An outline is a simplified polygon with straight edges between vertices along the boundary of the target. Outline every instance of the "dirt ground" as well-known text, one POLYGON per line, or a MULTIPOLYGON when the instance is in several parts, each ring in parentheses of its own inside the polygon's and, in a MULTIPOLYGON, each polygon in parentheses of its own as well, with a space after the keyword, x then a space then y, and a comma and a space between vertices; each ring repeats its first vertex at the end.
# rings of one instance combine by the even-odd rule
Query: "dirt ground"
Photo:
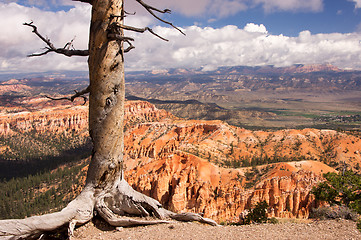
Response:
POLYGON ((190 223, 174 222, 166 224, 147 226, 128 228, 113 228, 96 220, 76 229, 74 240, 94 239, 113 240, 119 240, 123 239, 132 240, 162 240, 189 240, 208 239, 206 240, 241 239, 264 240, 269 239, 286 240, 284 239, 301 240, 322 240, 320 239, 330 240, 334 239, 341 240, 361 239, 361 233, 357 230, 355 222, 341 219, 337 220, 317 221, 302 223, 294 223, 290 222, 275 224, 244 225, 242 226, 224 226, 214 227, 194 222, 190 223))

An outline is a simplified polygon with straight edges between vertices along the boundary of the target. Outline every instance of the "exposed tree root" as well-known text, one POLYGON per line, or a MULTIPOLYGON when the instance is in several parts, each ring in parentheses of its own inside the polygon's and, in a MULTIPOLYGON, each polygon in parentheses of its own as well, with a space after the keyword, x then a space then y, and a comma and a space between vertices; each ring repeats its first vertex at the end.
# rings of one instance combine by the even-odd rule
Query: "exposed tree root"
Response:
POLYGON ((72 237, 75 226, 86 223, 92 219, 94 210, 107 222, 112 226, 117 227, 127 227, 143 225, 150 225, 168 223, 170 218, 179 221, 196 221, 212 225, 217 226, 216 222, 194 213, 175 213, 164 209, 158 201, 134 190, 124 179, 116 182, 111 190, 105 193, 96 194, 92 187, 85 188, 80 195, 59 212, 21 219, 0 220, 0 239, 22 239, 39 237, 41 234, 59 229, 63 226, 68 225, 68 234, 72 237))
MULTIPOLYGON (((81 194, 78 197, 68 204, 69 205, 59 212, 52 213, 39 216, 35 216, 23 219, 0 220, 0 239, 21 239, 40 236, 42 233, 52 231, 60 228, 63 226, 68 224, 73 227, 77 224, 82 224, 87 222, 91 220, 93 216, 93 209, 94 203, 93 190, 85 188, 81 194)), ((73 228, 69 231, 72 233, 73 228)))
POLYGON ((164 209, 158 201, 134 190, 123 178, 121 181, 119 181, 111 194, 106 194, 97 201, 96 208, 97 212, 112 226, 125 226, 146 225, 163 223, 167 223, 169 222, 162 219, 173 219, 179 221, 197 221, 215 226, 218 224, 211 219, 206 218, 194 213, 175 213, 164 209), (126 215, 146 217, 155 217, 162 220, 150 220, 148 221, 131 219, 118 216, 124 216, 126 215))

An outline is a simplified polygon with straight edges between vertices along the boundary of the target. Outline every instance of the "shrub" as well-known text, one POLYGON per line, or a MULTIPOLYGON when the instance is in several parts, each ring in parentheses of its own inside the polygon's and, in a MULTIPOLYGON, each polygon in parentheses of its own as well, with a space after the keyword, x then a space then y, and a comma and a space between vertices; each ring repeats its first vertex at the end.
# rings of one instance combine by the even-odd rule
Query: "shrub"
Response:
POLYGON ((313 188, 312 192, 315 196, 316 200, 325 201, 333 205, 343 205, 353 209, 361 215, 361 191, 360 193, 361 185, 361 176, 358 174, 351 171, 343 171, 338 174, 336 173, 328 173, 324 174, 326 181, 321 183, 316 187, 313 188))
POLYGON ((256 223, 263 223, 267 222, 267 219, 266 210, 269 206, 266 201, 261 201, 263 202, 258 202, 256 206, 252 209, 251 210, 247 216, 245 222, 247 223, 245 224, 256 223))

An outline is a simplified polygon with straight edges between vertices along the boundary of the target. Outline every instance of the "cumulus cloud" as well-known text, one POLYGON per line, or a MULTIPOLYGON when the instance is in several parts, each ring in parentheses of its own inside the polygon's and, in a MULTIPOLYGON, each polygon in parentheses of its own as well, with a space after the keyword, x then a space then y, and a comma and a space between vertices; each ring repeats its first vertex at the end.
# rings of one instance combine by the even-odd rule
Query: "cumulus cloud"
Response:
POLYGON ((15 3, 9 4, 0 4, 0 13, 3 25, 0 36, 0 60, 1 70, 11 72, 21 71, 25 72, 30 71, 44 71, 50 69, 70 69, 74 70, 86 66, 86 59, 81 60, 78 58, 70 59, 66 62, 62 60, 61 56, 50 55, 39 58, 26 58, 26 55, 38 51, 40 53, 45 45, 31 32, 31 28, 21 25, 25 22, 30 22, 32 19, 38 27, 39 31, 50 38, 54 45, 61 47, 67 42, 76 37, 74 45, 77 49, 87 49, 88 33, 88 29, 90 8, 87 6, 79 6, 67 12, 61 11, 55 13, 51 12, 42 11, 36 8, 32 8, 21 6, 15 3))
POLYGON ((267 31, 265 26, 262 24, 258 25, 253 23, 248 23, 244 28, 245 31, 250 32, 269 33, 267 32, 269 31, 267 31))
MULTIPOLYGON (((213 69, 219 66, 246 65, 250 66, 261 65, 267 65, 286 66, 298 63, 310 64, 315 63, 330 63, 340 67, 348 68, 361 69, 361 32, 342 34, 338 33, 328 34, 313 34, 309 31, 304 31, 295 37, 269 34, 264 24, 247 23, 244 28, 230 25, 220 28, 190 26, 183 29, 187 36, 181 35, 178 31, 168 27, 153 27, 154 31, 169 39, 169 42, 165 42, 148 33, 141 34, 131 33, 135 40, 134 44, 136 48, 125 56, 127 70, 139 70, 173 68, 181 67, 213 69)), ((85 4, 79 5, 67 12, 48 12, 33 8, 21 6, 15 3, 5 4, 0 4, 0 13, 3 22, 0 37, 0 72, 28 72, 62 70, 87 70, 87 62, 85 57, 75 57, 69 58, 55 54, 49 54, 42 57, 26 58, 27 54, 41 51, 44 44, 32 33, 30 28, 23 26, 22 23, 32 20, 37 24, 40 32, 49 37, 56 46, 62 46, 76 36, 74 46, 78 49, 87 49, 90 8, 85 4)), ((127 19, 129 25, 145 26, 153 22, 150 17, 139 17, 127 19)))
MULTIPOLYGON (((51 39, 52 43, 57 47, 63 47, 66 43, 75 38, 73 44, 76 49, 87 49, 88 45, 89 29, 91 7, 87 4, 76 4, 75 7, 66 12, 64 11, 53 12, 41 10, 37 8, 21 6, 16 3, 0 3, 0 15, 2 18, 2 25, 0 39, 0 72, 15 72, 20 71, 25 72, 55 70, 87 70, 87 61, 86 57, 74 57, 70 58, 53 53, 40 57, 27 58, 26 55, 37 52, 43 52, 45 45, 40 39, 33 34, 31 28, 23 25, 23 23, 33 21, 38 28, 39 32, 51 39)), ((139 17, 130 19, 128 23, 134 26, 147 26, 151 21, 149 17, 139 16, 139 17)))
POLYGON ((329 34, 313 34, 309 31, 303 31, 296 37, 290 37, 282 35, 268 35, 265 27, 251 23, 247 24, 245 28, 241 29, 235 26, 228 26, 218 29, 208 27, 204 28, 193 26, 184 29, 187 36, 181 36, 171 29, 157 26, 156 30, 164 36, 170 39, 170 43, 161 43, 149 35, 143 35, 140 39, 136 41, 136 49, 126 56, 126 62, 128 69, 134 70, 139 69, 150 69, 178 67, 191 67, 211 69, 220 66, 245 65, 251 66, 262 65, 288 66, 294 64, 301 63, 305 64, 324 63, 330 63, 343 68, 348 68, 361 69, 361 46, 360 42, 361 34, 357 33, 341 34, 337 33, 329 34), (249 31, 249 29, 258 30, 263 31, 249 31))

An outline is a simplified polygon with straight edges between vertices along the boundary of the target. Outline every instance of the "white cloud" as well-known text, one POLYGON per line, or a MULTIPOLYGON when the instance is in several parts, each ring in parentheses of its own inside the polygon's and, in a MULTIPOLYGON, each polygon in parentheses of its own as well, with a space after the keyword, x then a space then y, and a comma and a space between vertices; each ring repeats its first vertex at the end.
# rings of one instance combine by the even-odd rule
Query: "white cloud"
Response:
MULTIPOLYGON (((191 26, 184 29, 186 36, 181 35, 178 31, 167 27, 154 27, 154 31, 169 39, 169 42, 165 42, 148 33, 140 34, 131 33, 136 39, 134 43, 136 48, 125 56, 127 70, 163 69, 177 67, 190 67, 212 69, 219 66, 242 65, 268 65, 285 66, 297 63, 309 64, 314 63, 329 63, 342 67, 361 69, 361 33, 335 34, 313 34, 309 31, 303 31, 296 37, 290 37, 282 35, 270 35, 263 24, 248 23, 243 29, 231 25, 216 29, 216 28, 191 26)), ((87 49, 90 8, 85 4, 78 5, 68 12, 45 12, 38 9, 20 6, 14 3, 0 5, 0 14, 3 20, 0 37, 0 72, 20 72, 58 70, 87 70, 87 59, 83 57, 75 57, 69 58, 55 54, 49 54, 42 57, 26 58, 26 54, 40 52, 44 44, 32 33, 30 28, 22 25, 22 23, 32 20, 37 24, 39 31, 51 38, 56 46, 62 46, 76 35, 75 47, 79 49, 87 49)), ((146 26, 152 22, 152 18, 139 16, 126 19, 128 25, 146 26)))
MULTIPOLYGON (((55 12, 43 11, 34 7, 26 7, 13 3, 5 4, 0 2, 0 14, 3 26, 0 31, 0 72, 4 71, 11 72, 21 71, 25 72, 36 71, 45 71, 50 69, 87 70, 87 57, 74 57, 70 58, 53 53, 40 57, 27 58, 26 55, 37 52, 39 53, 44 51, 45 44, 37 37, 32 32, 31 28, 23 25, 24 22, 34 21, 34 24, 38 27, 38 31, 44 35, 50 38, 55 47, 63 47, 69 41, 75 37, 74 46, 77 49, 87 49, 88 45, 89 28, 91 8, 89 4, 75 4, 76 7, 67 12, 61 11, 55 12)), ((135 26, 146 26, 153 20, 149 17, 139 16, 140 17, 128 19, 128 24, 135 26)))
POLYGON ((258 25, 253 23, 248 23, 244 28, 245 31, 250 32, 269 33, 267 32, 269 31, 267 31, 265 26, 262 24, 258 25))
POLYGON ((203 67, 211 69, 219 66, 242 65, 247 65, 251 66, 260 65, 266 65, 287 66, 298 63, 310 64, 317 63, 330 63, 343 68, 348 68, 361 69, 361 45, 359 41, 361 38, 361 33, 337 34, 313 34, 308 31, 303 31, 296 37, 290 37, 282 35, 270 35, 266 33, 266 28, 260 27, 263 25, 248 24, 249 27, 260 31, 251 32, 247 30, 248 27, 241 29, 235 26, 228 26, 218 29, 208 27, 204 28, 193 26, 183 29, 188 36, 182 36, 172 29, 168 28, 158 27, 155 30, 170 40, 170 42, 161 42, 149 35, 143 35, 135 41, 136 49, 126 56, 126 62, 127 68, 132 70, 143 69, 160 69, 175 67, 203 67))
POLYGON ((49 37, 56 47, 61 47, 76 36, 74 46, 79 49, 86 49, 88 44, 88 36, 90 13, 90 8, 84 5, 74 8, 67 12, 61 11, 55 13, 51 12, 42 11, 36 8, 23 7, 15 3, 5 4, 0 4, 0 14, 2 18, 3 27, 1 28, 0 41, 0 61, 2 66, 6 63, 7 68, 2 68, 1 71, 42 71, 50 69, 56 69, 67 64, 66 68, 75 70, 79 67, 83 69, 86 67, 86 58, 82 59, 78 57, 74 58, 69 58, 58 56, 51 54, 47 56, 35 58, 26 58, 26 55, 36 52, 42 52, 45 45, 42 41, 33 34, 31 28, 23 25, 23 23, 33 21, 38 27, 38 31, 45 36, 49 37))
POLYGON ((350 0, 348 1, 355 2, 355 8, 361 8, 361 0, 350 0))

